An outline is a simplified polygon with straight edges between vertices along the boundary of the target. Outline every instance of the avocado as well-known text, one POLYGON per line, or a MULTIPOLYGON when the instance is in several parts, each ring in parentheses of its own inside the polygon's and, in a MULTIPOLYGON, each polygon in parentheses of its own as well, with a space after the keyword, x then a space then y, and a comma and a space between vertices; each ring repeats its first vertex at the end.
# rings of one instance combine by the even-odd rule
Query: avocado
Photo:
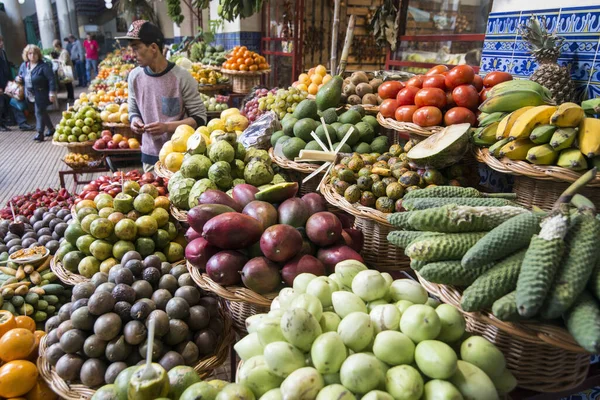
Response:
POLYGON ((327 146, 329 142, 327 138, 327 133, 332 142, 335 141, 336 135, 336 129, 331 125, 326 124, 324 127, 321 123, 316 127, 315 133, 322 142, 327 146))
POLYGON ((174 351, 169 351, 159 360, 159 364, 167 371, 168 371, 177 366, 185 366, 185 361, 182 355, 174 351))
POLYGON ((113 308, 113 312, 117 314, 120 318, 123 323, 126 323, 131 320, 130 312, 131 310, 132 305, 129 303, 125 301, 118 301, 113 308))
POLYGON ((195 286, 189 285, 180 285, 180 288, 175 291, 175 297, 179 297, 185 300, 189 306, 193 306, 197 305, 200 301, 201 295, 199 291, 195 286))
POLYGON ((294 126, 298 120, 297 118, 292 117, 284 121, 282 121, 282 129, 285 135, 288 136, 293 136, 293 130, 294 126))
POLYGON ((362 119, 365 115, 365 110, 363 106, 357 104, 350 107, 349 110, 353 110, 358 111, 362 119))
POLYGON ((135 302, 136 294, 134 290, 129 285, 123 284, 117 284, 114 288, 112 292, 112 296, 113 296, 116 302, 125 301, 131 304, 135 302))
POLYGON ((164 310, 166 307, 167 302, 173 297, 170 291, 166 289, 157 289, 152 295, 152 299, 156 305, 158 309, 164 310))
POLYGON ((84 362, 82 357, 78 355, 74 354, 66 354, 60 358, 56 364, 55 369, 59 377, 66 381, 73 381, 79 378, 81 368, 84 362))
POLYGON ((293 117, 299 120, 304 119, 302 118, 318 119, 317 104, 315 100, 309 99, 304 99, 297 105, 293 113, 293 117))
POLYGON ((160 279, 158 285, 159 288, 168 290, 171 294, 175 293, 178 287, 177 278, 173 275, 169 274, 167 275, 163 275, 160 279))
MULTIPOLYGON (((336 132, 337 142, 341 142, 350 129, 352 129, 352 132, 346 141, 347 145, 351 146, 358 142, 360 138, 360 133, 353 125, 348 123, 345 123, 337 128, 336 132)), ((334 150, 337 148, 334 146, 334 150)), ((332 138, 332 143, 334 140, 332 138)), ((350 150, 346 152, 350 152, 350 150)))
POLYGON ((167 334, 169 329, 169 316, 165 311, 161 310, 155 310, 150 313, 145 323, 147 328, 151 320, 155 320, 155 334, 157 337, 161 337, 167 334))
POLYGON ((348 123, 353 125, 359 123, 357 122, 361 122, 362 117, 360 113, 354 109, 350 109, 345 112, 339 116, 338 121, 344 124, 348 123))
POLYGON ((89 282, 82 282, 84 283, 79 283, 75 285, 72 291, 72 302, 83 298, 87 299, 95 292, 95 287, 93 283, 89 282))
POLYGON ((96 320, 96 317, 89 312, 89 309, 86 305, 77 309, 71 314, 71 318, 72 326, 77 329, 86 330, 91 330, 93 327, 96 320))
POLYGON ((190 332, 188 325, 184 321, 177 319, 171 319, 169 322, 169 332, 165 335, 164 340, 167 345, 172 346, 176 345, 184 341, 187 337, 190 332))
POLYGON ((321 112, 320 113, 321 118, 322 117, 326 124, 330 124, 334 123, 338 121, 338 117, 337 112, 335 108, 329 108, 321 112))
POLYGON ((99 291, 101 292, 94 293, 89 299, 87 307, 90 314, 98 316, 108 312, 112 310, 115 304, 115 300, 111 294, 105 291, 99 291))
POLYGON ((199 357, 199 352, 198 348, 194 342, 190 341, 184 341, 175 347, 175 351, 176 351, 184 357, 185 363, 189 366, 195 364, 199 357))
MULTIPOLYGON (((276 144, 278 139, 286 135, 285 134, 283 131, 276 131, 278 132, 274 132, 271 136, 270 142, 272 147, 274 147, 276 144)), ((287 114, 285 115, 290 115, 288 114, 287 114)))
POLYGON ((108 343, 106 347, 105 355, 107 359, 111 362, 115 362, 122 361, 126 360, 132 351, 133 350, 132 346, 127 343, 123 335, 119 335, 108 343))
POLYGON ((45 356, 49 363, 53 366, 55 366, 58 361, 65 353, 62 349, 60 343, 55 343, 47 348, 46 353, 45 351, 45 356))
POLYGON ((85 341, 83 345, 83 351, 86 356, 92 358, 99 358, 104 356, 106 348, 107 342, 98 338, 96 335, 90 335, 85 341))
POLYGON ((300 151, 306 147, 306 141, 305 141, 298 137, 293 137, 283 143, 282 150, 283 153, 286 158, 292 161, 299 156, 300 151))
POLYGON ((96 387, 102 385, 104 382, 104 376, 106 372, 107 367, 105 363, 98 359, 90 358, 84 362, 81 368, 80 373, 80 379, 83 385, 90 387, 96 387))
POLYGON ((151 309, 150 305, 145 302, 136 302, 136 303, 132 305, 130 312, 131 318, 134 320, 140 321, 144 321, 153 310, 151 309))
POLYGON ((316 102, 319 110, 325 110, 339 105, 341 97, 343 81, 343 77, 336 75, 319 89, 316 95, 316 102))
POLYGON ((94 333, 102 340, 109 341, 116 337, 119 333, 122 326, 122 322, 119 316, 115 313, 110 312, 99 317, 94 324, 94 333))
POLYGON ((311 133, 317 129, 318 123, 314 119, 308 118, 304 118, 297 121, 293 128, 293 132, 294 136, 301 139, 306 142, 313 140, 311 133))
MULTIPOLYGON (((164 353, 164 346, 161 340, 155 337, 154 342, 152 349, 152 361, 156 361, 160 359, 164 353)), ((139 355, 146 358, 148 340, 146 338, 138 348, 139 355)))
POLYGON ((114 362, 109 365, 106 371, 104 378, 105 382, 110 385, 114 383, 119 373, 126 369, 128 365, 124 362, 114 362))
POLYGON ((185 319, 189 317, 189 304, 182 298, 178 297, 174 297, 168 301, 165 311, 170 319, 185 319))

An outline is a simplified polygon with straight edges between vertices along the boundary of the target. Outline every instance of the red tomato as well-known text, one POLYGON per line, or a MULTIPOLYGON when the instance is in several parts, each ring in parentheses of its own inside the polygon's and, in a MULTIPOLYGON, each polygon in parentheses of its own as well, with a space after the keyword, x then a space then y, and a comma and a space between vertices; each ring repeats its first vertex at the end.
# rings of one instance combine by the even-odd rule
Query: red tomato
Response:
POLYGON ((452 91, 448 91, 447 93, 446 91, 446 108, 452 108, 452 107, 456 106, 456 104, 452 96, 452 91))
POLYGON ((482 103, 487 99, 487 94, 490 88, 484 88, 479 94, 479 102, 482 103))
POLYGON ((383 83, 378 87, 378 95, 383 99, 391 99, 395 98, 400 90, 404 88, 404 83, 397 81, 387 81, 383 83))
POLYGON ((442 120, 442 113, 440 109, 436 107, 431 106, 427 106, 418 109, 413 115, 413 122, 418 125, 423 127, 436 126, 441 124, 442 120))
POLYGON ((394 99, 386 99, 381 103, 380 108, 380 113, 381 113, 383 117, 390 118, 394 118, 394 116, 395 112, 398 107, 398 102, 394 99))
POLYGON ((437 75, 431 75, 424 78, 422 87, 425 88, 433 87, 434 88, 438 88, 444 90, 446 89, 445 81, 445 77, 444 76, 440 74, 435 74, 437 75))
POLYGON ((406 106, 401 106, 397 108, 395 114, 395 118, 397 121, 406 122, 412 122, 413 120, 413 114, 417 111, 418 107, 414 105, 404 105, 406 106))
POLYGON ((457 106, 464 107, 471 109, 475 109, 479 104, 479 95, 477 91, 474 86, 470 85, 460 85, 453 89, 452 96, 457 106))
POLYGON ((476 122, 476 118, 473 112, 467 108, 463 107, 455 107, 450 109, 445 113, 444 118, 444 125, 448 126, 450 125, 462 123, 468 123, 475 127, 476 122))
POLYGON ((436 66, 431 68, 426 74, 426 76, 429 76, 443 73, 449 71, 449 68, 445 65, 438 65, 436 66))
POLYGON ((433 106, 441 109, 446 106, 446 96, 445 92, 441 89, 437 88, 424 88, 417 93, 415 97, 415 105, 419 107, 429 106, 433 106))
POLYGON ((415 105, 414 101, 416 93, 418 93, 421 89, 417 87, 413 86, 407 86, 399 92, 396 99, 398 103, 399 106, 408 105, 415 105))
POLYGON ((494 86, 500 83, 505 81, 509 81, 513 79, 512 75, 510 73, 498 71, 493 72, 489 73, 483 78, 483 85, 487 88, 493 87, 494 86))
POLYGON ((482 90, 483 88, 483 78, 480 76, 476 74, 474 77, 472 84, 476 89, 478 92, 482 90))
POLYGON ((446 76, 445 82, 448 89, 452 89, 458 86, 465 84, 471 84, 473 80, 475 75, 473 70, 471 66, 465 65, 459 65, 450 70, 446 76))
POLYGON ((410 79, 406 82, 406 86, 414 86, 420 88, 422 88, 424 78, 425 77, 421 75, 417 75, 410 79))

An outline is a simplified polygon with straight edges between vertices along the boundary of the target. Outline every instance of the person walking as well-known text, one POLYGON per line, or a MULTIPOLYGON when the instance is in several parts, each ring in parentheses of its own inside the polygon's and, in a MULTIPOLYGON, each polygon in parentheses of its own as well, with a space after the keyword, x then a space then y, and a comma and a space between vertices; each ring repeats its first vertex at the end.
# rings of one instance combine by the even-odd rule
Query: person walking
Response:
POLYGON ((2 35, 0 35, 0 130, 10 131, 7 125, 12 125, 11 121, 14 119, 18 124, 20 129, 24 131, 29 130, 33 130, 33 127, 27 123, 25 115, 21 110, 11 107, 10 106, 10 98, 3 92, 8 82, 14 78, 11 69, 11 64, 8 59, 4 46, 4 39, 2 35))
POLYGON ((44 141, 44 129, 48 127, 48 131, 45 136, 52 136, 54 133, 54 127, 48 112, 47 107, 55 101, 57 86, 51 64, 44 62, 40 48, 36 45, 28 44, 23 51, 22 57, 24 61, 21 65, 18 72, 17 81, 24 84, 25 90, 25 96, 29 104, 34 106, 36 121, 36 128, 37 134, 34 138, 35 141, 44 141))
POLYGON ((138 64, 130 73, 128 79, 129 94, 128 99, 128 109, 131 129, 134 133, 142 135, 142 143, 141 147, 143 168, 145 172, 151 171, 158 160, 159 152, 165 142, 169 140, 179 125, 188 125, 194 128, 206 124, 207 119, 205 107, 198 93, 197 83, 188 71, 167 60, 163 54, 164 36, 159 27, 145 20, 137 20, 132 23, 126 36, 115 38, 129 40, 138 64))
MULTIPOLYGON (((58 53, 58 58, 59 66, 58 70, 65 67, 71 67, 71 71, 73 66, 70 55, 68 51, 62 47, 60 40, 57 39, 53 41, 54 51, 58 53)), ((64 83, 67 91, 67 101, 73 104, 74 100, 74 90, 73 86, 72 81, 64 83)))
POLYGON ((71 52, 71 58, 75 66, 77 72, 78 82, 78 87, 87 87, 86 71, 85 56, 83 46, 79 40, 75 36, 71 34, 69 36, 69 40, 72 45, 71 52))
POLYGON ((94 36, 90 33, 86 33, 86 39, 84 42, 86 62, 87 81, 90 82, 95 78, 97 71, 99 51, 99 47, 98 43, 94 38, 94 36))

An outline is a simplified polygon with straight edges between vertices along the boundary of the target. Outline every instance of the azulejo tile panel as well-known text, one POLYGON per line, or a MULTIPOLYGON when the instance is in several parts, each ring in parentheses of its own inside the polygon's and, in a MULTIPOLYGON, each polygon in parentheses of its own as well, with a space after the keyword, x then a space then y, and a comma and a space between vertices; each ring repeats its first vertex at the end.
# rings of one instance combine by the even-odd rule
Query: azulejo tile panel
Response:
POLYGON ((556 32, 565 38, 559 64, 570 66, 572 78, 576 83, 580 92, 587 92, 588 96, 598 96, 600 92, 600 58, 598 54, 600 47, 600 5, 581 7, 569 7, 527 11, 494 13, 490 14, 487 25, 485 42, 482 50, 481 71, 484 74, 491 71, 507 71, 518 77, 525 78, 530 76, 537 67, 537 63, 529 54, 527 49, 518 32, 518 26, 528 20, 533 13, 538 16, 545 16, 548 29, 556 32))

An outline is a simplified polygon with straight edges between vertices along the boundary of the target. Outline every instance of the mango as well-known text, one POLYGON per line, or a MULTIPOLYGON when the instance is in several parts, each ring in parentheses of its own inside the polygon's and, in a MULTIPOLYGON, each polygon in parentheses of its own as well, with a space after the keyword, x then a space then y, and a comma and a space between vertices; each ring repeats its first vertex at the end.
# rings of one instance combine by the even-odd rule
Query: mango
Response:
POLYGON ((340 375, 339 373, 334 373, 332 374, 322 374, 325 384, 326 385, 336 384, 341 384, 341 380, 340 375))
POLYGON ((406 310, 402 315, 400 322, 400 327, 401 331, 411 338, 413 342, 418 343, 422 341, 435 339, 439 334, 441 330, 441 323, 439 318, 434 309, 428 306, 421 304, 416 304, 407 308, 406 310))
POLYGON ((422 400, 463 400, 463 397, 459 391, 455 386, 450 383, 446 381, 434 379, 430 381, 425 384, 424 389, 422 400))
POLYGON ((376 306, 369 314, 369 316, 373 324, 375 334, 385 330, 399 330, 399 325, 401 316, 400 312, 397 307, 391 304, 389 304, 376 306))
POLYGON ((279 388, 275 388, 270 390, 266 393, 259 399, 263 400, 283 400, 283 396, 280 389, 279 388))
POLYGON ((441 323, 441 331, 436 339, 448 343, 455 342, 462 337, 466 329, 466 322, 462 314, 454 307, 448 304, 442 304, 434 309, 439 318, 441 323))
POLYGON ((348 287, 352 287, 352 282, 354 278, 360 271, 367 270, 367 267, 362 263, 358 261, 354 260, 347 260, 339 262, 335 266, 335 274, 341 284, 348 287))
POLYGON ((324 387, 324 382, 322 376, 316 369, 309 367, 304 367, 292 372, 283 382, 280 387, 282 395, 284 399, 295 399, 302 400, 315 399, 320 390, 324 387))
POLYGON ((365 270, 359 272, 354 278, 352 282, 352 291, 365 301, 371 301, 382 298, 384 297, 388 290, 388 284, 379 271, 373 270, 365 270))
POLYGON ((263 354, 264 347, 261 343, 257 332, 252 332, 240 340, 234 345, 234 349, 240 358, 245 361, 253 357, 263 354))
POLYGON ((275 341, 265 346, 263 355, 268 368, 275 374, 283 378, 285 378, 290 375, 293 371, 306 366, 304 354, 298 349, 285 341, 275 341))
POLYGON ((490 377, 496 377, 503 373, 507 364, 504 356, 500 350, 493 344, 483 337, 477 336, 472 336, 464 341, 461 345, 460 350, 461 359, 470 363, 478 367, 486 373, 490 377))
POLYGON ((285 312, 285 310, 278 308, 279 309, 270 310, 269 313, 267 313, 268 316, 274 318, 281 318, 285 312))
POLYGON ((359 352, 367 348, 374 336, 373 326, 368 314, 360 312, 353 312, 342 319, 338 327, 337 333, 345 345, 354 352, 359 352))
POLYGON ((457 360, 456 354, 452 348, 443 342, 436 340, 426 340, 421 342, 416 346, 415 353, 415 360, 417 365, 422 373, 433 379, 448 379, 456 372, 457 360))
POLYGON ((457 360, 457 371, 449 380, 461 393, 465 400, 498 400, 499 398, 495 387, 493 383, 483 370, 472 364, 462 360, 457 360))
POLYGON ((322 332, 336 332, 340 322, 341 322, 341 318, 334 312, 327 311, 322 313, 323 314, 319 322, 320 326, 321 326, 322 332))
POLYGON ((318 394, 315 400, 328 400, 332 399, 339 400, 354 400, 357 398, 348 389, 343 386, 339 384, 334 384, 324 387, 318 394))
POLYGON ((306 292, 306 288, 309 282, 316 278, 317 278, 317 276, 313 274, 309 273, 302 273, 297 276, 296 277, 293 282, 293 290, 300 294, 306 292))
POLYGON ((321 303, 323 307, 328 307, 332 306, 332 299, 331 299, 333 292, 339 291, 339 285, 335 281, 328 277, 321 276, 316 278, 309 282, 306 288, 306 293, 316 297, 321 303))
POLYGON ((424 385, 423 380, 419 372, 414 368, 408 365, 400 365, 389 369, 386 374, 386 391, 396 399, 406 400, 419 399, 422 394, 424 385))
POLYGON ((394 399, 389 393, 382 391, 378 390, 374 390, 369 392, 363 396, 361 400, 394 400, 394 399))
POLYGON ((392 298, 395 302, 402 300, 406 300, 410 301, 415 304, 424 304, 427 302, 428 296, 426 291, 419 283, 409 279, 400 279, 393 281, 390 287, 390 291, 392 298))
POLYGON ((406 300, 401 300, 395 303, 396 306, 399 310, 402 315, 406 310, 409 307, 414 304, 413 302, 406 300))
POLYGON ((360 312, 367 313, 367 309, 366 305, 362 299, 358 296, 353 293, 349 292, 341 291, 332 293, 332 299, 333 307, 336 313, 342 318, 353 312, 360 312))
POLYGON ((240 383, 248 387, 254 394, 258 398, 271 389, 279 387, 283 381, 281 377, 272 372, 267 365, 264 356, 256 356, 244 361, 239 370, 236 379, 236 383, 240 383))
POLYGON ((382 363, 374 356, 368 353, 357 353, 349 356, 344 362, 340 370, 340 378, 343 386, 358 394, 366 393, 379 387, 385 380, 385 375, 382 363))
POLYGON ((281 330, 280 323, 281 318, 273 317, 269 317, 262 320, 258 326, 256 332, 258 336, 260 342, 263 347, 273 342, 282 341, 286 341, 281 330))
POLYGON ((305 310, 300 308, 287 310, 281 319, 280 326, 284 336, 288 342, 297 347, 302 351, 306 351, 310 350, 312 343, 322 332, 319 324, 312 314, 305 310))
POLYGON ((517 381, 513 374, 506 368, 500 375, 491 378, 493 383, 497 390, 501 395, 506 394, 514 390, 517 385, 517 381))
POLYGON ((409 337, 403 333, 395 331, 381 331, 375 338, 373 346, 373 352, 378 359, 392 366, 406 364, 411 364, 414 360, 415 345, 409 337))
POLYGON ((227 400, 231 399, 242 400, 255 400, 255 397, 252 391, 247 387, 241 384, 231 383, 224 387, 218 394, 214 400, 227 400))
POLYGON ((246 319, 245 324, 246 329, 248 333, 252 333, 257 331, 256 330, 261 320, 268 317, 268 313, 262 313, 260 314, 256 314, 251 316, 246 319))
POLYGON ((348 351, 340 335, 334 332, 328 332, 319 336, 313 343, 311 350, 311 357, 314 367, 322 374, 338 373, 342 364, 347 357, 348 351))
POLYGON ((286 310, 290 307, 291 303, 300 293, 296 292, 293 288, 286 287, 281 290, 278 295, 280 305, 281 309, 286 310))
POLYGON ((386 305, 390 303, 387 300, 383 299, 376 299, 378 300, 371 301, 366 304, 368 312, 371 313, 372 310, 377 306, 382 305, 386 305))
POLYGON ((295 298, 290 305, 290 309, 300 308, 306 310, 312 314, 317 321, 319 321, 322 315, 323 311, 323 306, 317 297, 307 293, 302 293, 295 298))

